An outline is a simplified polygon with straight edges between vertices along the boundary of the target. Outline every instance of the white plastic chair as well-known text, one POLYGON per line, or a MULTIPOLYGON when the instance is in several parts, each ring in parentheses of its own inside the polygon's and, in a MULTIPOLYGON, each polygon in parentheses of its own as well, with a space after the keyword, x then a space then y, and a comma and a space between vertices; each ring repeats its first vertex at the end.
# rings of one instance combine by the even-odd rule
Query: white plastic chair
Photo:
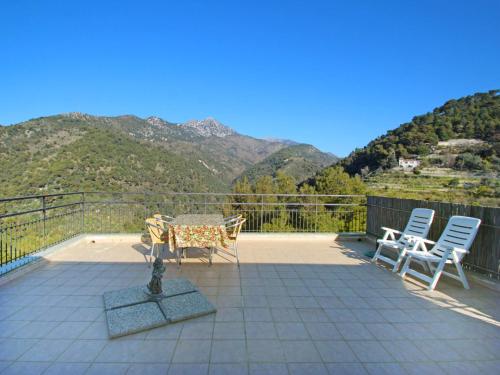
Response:
POLYGON ((408 250, 416 250, 418 245, 417 239, 424 238, 428 235, 434 216, 434 210, 422 208, 414 208, 408 222, 405 228, 402 232, 397 230, 385 227, 382 227, 385 233, 382 239, 377 240, 378 247, 372 259, 372 262, 380 260, 393 265, 392 272, 397 272, 401 263, 405 257, 408 250), (381 254, 382 248, 386 248, 398 251, 398 257, 396 261, 388 257, 381 254), (396 235, 400 236, 396 240, 396 235))
POLYGON ((403 278, 407 273, 424 281, 429 283, 428 290, 434 289, 442 274, 461 281, 465 289, 469 289, 469 285, 461 265, 462 258, 467 254, 474 240, 482 220, 476 218, 460 216, 452 216, 449 220, 442 234, 437 242, 424 239, 419 240, 419 245, 422 251, 407 251, 407 259, 400 274, 403 278), (413 260, 426 263, 433 274, 431 278, 428 276, 410 268, 410 265, 413 260), (457 270, 457 275, 444 271, 445 264, 454 264, 457 270), (424 244, 430 244, 434 245, 429 251, 424 244), (437 262, 436 268, 432 265, 437 262))

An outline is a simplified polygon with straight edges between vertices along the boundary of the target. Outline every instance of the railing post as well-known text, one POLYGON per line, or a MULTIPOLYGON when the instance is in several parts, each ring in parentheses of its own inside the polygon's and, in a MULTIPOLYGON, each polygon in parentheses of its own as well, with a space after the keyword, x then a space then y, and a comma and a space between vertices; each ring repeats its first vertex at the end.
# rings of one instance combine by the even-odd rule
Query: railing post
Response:
POLYGON ((261 218, 260 231, 261 232, 263 231, 263 227, 264 211, 264 195, 262 195, 261 198, 261 216, 260 214, 261 218))
POLYGON ((83 191, 81 194, 81 204, 80 202, 81 208, 81 232, 82 234, 85 233, 85 194, 83 191))
POLYGON ((46 211, 46 197, 44 196, 41 197, 42 210, 42 214, 43 232, 43 247, 46 247, 47 245, 47 235, 46 222, 47 218, 46 211))
POLYGON ((318 198, 316 195, 315 200, 315 233, 319 232, 318 231, 318 198))

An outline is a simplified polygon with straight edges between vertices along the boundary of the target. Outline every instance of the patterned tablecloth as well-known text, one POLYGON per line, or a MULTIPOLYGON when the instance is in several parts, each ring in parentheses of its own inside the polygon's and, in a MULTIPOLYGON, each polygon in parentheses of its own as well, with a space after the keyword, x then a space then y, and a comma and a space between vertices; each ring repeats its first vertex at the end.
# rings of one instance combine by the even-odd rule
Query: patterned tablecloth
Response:
POLYGON ((168 234, 169 248, 173 251, 177 248, 185 248, 192 247, 205 248, 218 247, 226 249, 229 247, 229 242, 224 224, 222 215, 203 215, 191 214, 177 216, 173 222, 168 226, 168 234))

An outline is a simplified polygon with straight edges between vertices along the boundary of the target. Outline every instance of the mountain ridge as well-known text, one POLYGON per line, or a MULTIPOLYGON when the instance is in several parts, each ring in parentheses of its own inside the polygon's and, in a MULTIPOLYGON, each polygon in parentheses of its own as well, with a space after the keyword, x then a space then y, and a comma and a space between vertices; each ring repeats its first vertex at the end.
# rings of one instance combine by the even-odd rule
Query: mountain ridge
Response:
POLYGON ((155 116, 150 116, 144 119, 134 115, 99 116, 78 112, 71 112, 50 116, 45 116, 0 128, 0 162, 4 167, 0 190, 0 194, 37 193, 78 189, 82 187, 104 189, 108 180, 111 189, 155 189, 155 174, 159 172, 157 188, 167 191, 214 191, 228 191, 233 180, 250 167, 288 145, 282 143, 263 140, 240 134, 212 118, 180 124, 167 121, 155 116), (123 144, 127 144, 131 151, 129 156, 124 150, 123 144))

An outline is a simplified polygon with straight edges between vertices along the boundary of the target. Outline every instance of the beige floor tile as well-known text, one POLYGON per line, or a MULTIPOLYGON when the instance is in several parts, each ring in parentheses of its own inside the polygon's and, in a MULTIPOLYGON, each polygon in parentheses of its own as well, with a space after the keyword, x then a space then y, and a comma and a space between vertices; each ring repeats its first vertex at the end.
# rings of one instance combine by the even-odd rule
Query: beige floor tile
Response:
POLYGON ((249 359, 247 358, 246 341, 244 340, 214 340, 212 343, 211 353, 210 357, 211 363, 218 363, 245 362, 249 359))
POLYGON ((443 280, 436 291, 429 292, 417 284, 403 281, 386 269, 372 264, 360 255, 372 246, 356 242, 334 242, 330 239, 292 238, 288 240, 242 236, 240 245, 241 267, 216 254, 211 268, 194 250, 179 270, 172 259, 168 260, 165 278, 184 277, 192 281, 217 307, 218 313, 109 341, 103 307, 102 292, 128 286, 144 284, 149 280, 151 271, 139 250, 142 246, 131 241, 87 243, 53 253, 48 263, 0 287, 0 368, 33 372, 43 371, 50 365, 50 373, 60 373, 74 364, 74 375, 88 369, 89 373, 185 373, 189 374, 228 373, 320 373, 326 371, 343 374, 416 373, 465 373, 475 370, 493 374, 499 365, 500 341, 500 294, 475 285, 467 292, 456 283, 443 280))

